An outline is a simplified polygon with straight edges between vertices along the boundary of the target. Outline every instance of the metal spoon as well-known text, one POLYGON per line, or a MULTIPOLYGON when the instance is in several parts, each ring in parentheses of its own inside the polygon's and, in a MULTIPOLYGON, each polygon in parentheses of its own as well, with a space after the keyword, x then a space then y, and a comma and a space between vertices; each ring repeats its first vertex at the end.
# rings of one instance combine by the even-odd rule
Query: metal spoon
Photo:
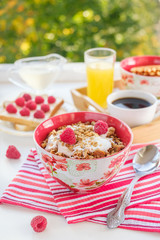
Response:
POLYGON ((140 149, 133 159, 133 167, 135 171, 135 177, 127 188, 123 193, 119 199, 116 207, 108 214, 107 219, 107 224, 108 228, 115 228, 119 226, 125 220, 125 216, 124 214, 125 208, 129 205, 134 187, 137 181, 142 177, 149 174, 154 172, 158 166, 160 161, 158 148, 154 145, 149 145, 140 149))

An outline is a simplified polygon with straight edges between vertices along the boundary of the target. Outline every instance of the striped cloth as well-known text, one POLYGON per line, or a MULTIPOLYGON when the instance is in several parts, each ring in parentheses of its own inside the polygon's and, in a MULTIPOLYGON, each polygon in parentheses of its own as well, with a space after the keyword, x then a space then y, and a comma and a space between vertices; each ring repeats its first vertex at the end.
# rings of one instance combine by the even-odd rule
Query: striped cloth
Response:
MULTIPOLYGON (((32 149, 26 160, 16 176, 5 191, 0 200, 1 203, 7 203, 26 207, 37 210, 63 215, 68 223, 75 223, 83 221, 88 221, 102 224, 106 224, 106 216, 116 205, 119 197, 126 188, 133 178, 135 174, 132 165, 132 161, 134 154, 145 144, 141 144, 137 145, 133 145, 128 158, 125 164, 117 176, 109 183, 102 188, 98 192, 94 193, 79 195, 71 192, 51 178, 42 165, 35 149, 32 149)), ((122 228, 144 231, 153 231, 160 232, 160 167, 154 173, 140 179, 135 186, 132 196, 130 205, 127 208, 125 212, 126 217, 124 223, 119 226, 122 228)), ((160 141, 153 143, 160 148, 160 141)))

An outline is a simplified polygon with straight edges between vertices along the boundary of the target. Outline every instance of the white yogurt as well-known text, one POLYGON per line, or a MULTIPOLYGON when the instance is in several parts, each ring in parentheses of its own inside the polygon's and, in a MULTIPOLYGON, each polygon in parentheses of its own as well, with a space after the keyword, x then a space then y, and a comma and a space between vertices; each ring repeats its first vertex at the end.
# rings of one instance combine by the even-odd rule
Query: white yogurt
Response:
MULTIPOLYGON (((74 145, 72 151, 69 150, 65 143, 64 142, 62 146, 62 144, 59 140, 59 136, 61 133, 62 132, 58 132, 60 133, 55 136, 51 135, 48 139, 47 147, 44 149, 49 150, 53 149, 54 150, 58 148, 58 151, 56 152, 62 153, 69 157, 73 156, 76 151, 84 151, 85 148, 91 152, 93 152, 99 149, 100 150, 105 152, 109 151, 107 150, 112 147, 112 139, 108 138, 105 138, 105 136, 95 136, 91 141, 91 138, 84 138, 83 143, 84 145, 81 147, 78 142, 74 145), (93 142, 97 143, 95 147, 93 143, 93 142)), ((72 126, 72 130, 74 128, 76 128, 72 126)))
MULTIPOLYGON (((103 138, 100 136, 96 137, 95 136, 93 142, 95 142, 97 143, 97 146, 93 146, 95 145, 91 144, 91 142, 90 138, 88 138, 84 139, 83 143, 85 144, 85 149, 87 149, 91 152, 93 152, 98 149, 100 149, 102 151, 107 152, 110 147, 111 149, 112 144, 111 146, 111 139, 107 138, 103 138)), ((82 147, 81 150, 83 150, 82 147)))

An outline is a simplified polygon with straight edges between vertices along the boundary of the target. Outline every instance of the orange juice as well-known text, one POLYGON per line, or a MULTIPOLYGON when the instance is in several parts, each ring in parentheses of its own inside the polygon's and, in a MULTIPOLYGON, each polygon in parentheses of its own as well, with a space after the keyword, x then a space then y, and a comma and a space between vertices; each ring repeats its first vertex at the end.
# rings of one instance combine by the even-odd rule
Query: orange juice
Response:
POLYGON ((105 108, 107 107, 106 99, 108 95, 112 92, 113 88, 113 75, 114 71, 113 64, 105 62, 97 62, 95 63, 89 63, 87 66, 87 83, 88 81, 87 88, 87 94, 88 96, 102 107, 105 108))

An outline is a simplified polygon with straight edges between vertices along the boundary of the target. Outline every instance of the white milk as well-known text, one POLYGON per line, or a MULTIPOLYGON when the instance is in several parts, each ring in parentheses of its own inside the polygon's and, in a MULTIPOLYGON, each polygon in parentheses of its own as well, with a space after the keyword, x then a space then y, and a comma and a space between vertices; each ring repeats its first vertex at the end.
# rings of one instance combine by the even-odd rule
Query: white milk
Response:
POLYGON ((57 74, 57 67, 52 65, 33 64, 33 65, 24 66, 19 69, 19 71, 18 71, 20 76, 25 83, 28 83, 26 84, 34 89, 38 90, 42 90, 46 88, 54 79, 56 74, 57 74))

